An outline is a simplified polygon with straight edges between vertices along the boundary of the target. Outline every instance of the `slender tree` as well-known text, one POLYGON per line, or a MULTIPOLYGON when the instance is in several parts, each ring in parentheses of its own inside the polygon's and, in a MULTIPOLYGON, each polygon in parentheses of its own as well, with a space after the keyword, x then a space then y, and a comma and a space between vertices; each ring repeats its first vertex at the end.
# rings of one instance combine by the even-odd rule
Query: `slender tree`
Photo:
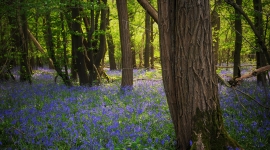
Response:
POLYGON ((132 55, 130 41, 129 24, 128 20, 127 1, 125 0, 116 0, 118 13, 119 21, 120 35, 121 43, 122 61, 122 79, 121 86, 122 88, 126 87, 133 86, 133 72, 132 59, 132 55))
MULTIPOLYGON (((235 10, 235 23, 234 21, 235 25, 235 45, 234 56, 232 57, 234 57, 233 61, 234 59, 233 76, 233 77, 237 77, 241 76, 240 73, 240 55, 242 47, 242 21, 240 12, 236 9, 235 10)), ((236 4, 240 7, 242 6, 242 0, 236 0, 236 4)))
POLYGON ((164 87, 170 112, 175 129, 177 145, 177 149, 185 150, 190 148, 192 149, 202 150, 207 149, 225 149, 229 146, 234 147, 240 147, 237 143, 229 137, 224 127, 218 96, 217 85, 217 80, 214 61, 213 62, 212 41, 212 37, 210 19, 210 9, 209 0, 198 1, 182 0, 170 0, 168 1, 159 1, 158 5, 159 11, 159 21, 160 41, 161 59, 162 71, 164 87), (191 147, 190 146, 190 141, 194 142, 191 147))
POLYGON ((116 68, 115 55, 114 56, 115 50, 115 46, 113 40, 113 38, 111 34, 110 21, 109 17, 110 15, 110 11, 108 7, 107 20, 108 25, 107 28, 106 36, 108 48, 109 61, 110 65, 110 70, 114 70, 118 69, 116 68))
POLYGON ((150 55, 150 48, 151 36, 150 38, 151 34, 151 23, 150 16, 146 11, 145 16, 145 32, 146 36, 145 41, 144 56, 144 67, 147 69, 151 68, 150 67, 149 61, 150 55))
POLYGON ((101 13, 100 30, 100 31, 105 32, 99 36, 99 50, 96 56, 95 61, 95 65, 98 69, 100 67, 102 59, 103 59, 105 55, 106 45, 106 38, 105 34, 107 26, 107 20, 106 18, 108 10, 107 4, 107 0, 102 0, 103 4, 104 5, 105 5, 103 9, 102 7, 101 13))
MULTIPOLYGON (((21 39, 20 38, 21 46, 21 51, 20 68, 20 81, 29 81, 30 84, 31 82, 31 74, 29 61, 28 48, 28 43, 29 41, 27 27, 28 26, 27 19, 26 9, 20 6, 19 8, 19 12, 20 14, 17 19, 18 19, 19 26, 19 31, 21 39)), ((21 6, 24 2, 24 0, 20 0, 20 4, 21 6)))
MULTIPOLYGON (((254 12, 254 23, 255 27, 258 32, 261 39, 264 39, 265 36, 264 35, 263 23, 262 10, 262 4, 261 0, 253 0, 253 6, 255 11, 254 12)), ((265 66, 266 66, 266 60, 261 49, 262 48, 258 48, 256 52, 256 67, 259 68, 265 66)), ((260 84, 265 84, 266 82, 266 74, 264 73, 257 75, 257 83, 260 84)), ((255 42, 256 42, 257 47, 260 47, 259 41, 259 38, 256 38, 255 42)))
POLYGON ((219 46, 219 38, 220 34, 219 36, 220 26, 220 18, 219 14, 217 10, 221 2, 219 1, 221 0, 215 0, 215 2, 213 10, 211 13, 211 23, 213 31, 213 46, 214 60, 216 65, 218 64, 218 60, 219 46))

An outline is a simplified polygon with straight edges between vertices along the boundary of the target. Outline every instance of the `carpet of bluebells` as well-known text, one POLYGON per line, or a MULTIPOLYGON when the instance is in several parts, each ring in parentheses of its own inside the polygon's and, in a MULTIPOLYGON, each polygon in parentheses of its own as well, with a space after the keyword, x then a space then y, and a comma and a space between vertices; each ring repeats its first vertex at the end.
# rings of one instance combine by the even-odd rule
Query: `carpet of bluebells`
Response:
MULTIPOLYGON (((153 70, 149 71, 141 70, 134 70, 134 86, 132 90, 128 89, 120 90, 120 71, 107 71, 108 75, 116 80, 112 83, 105 83, 99 86, 90 87, 80 86, 66 87, 59 80, 58 83, 54 83, 54 78, 55 72, 52 70, 39 68, 33 75, 33 84, 23 83, 18 82, 18 75, 16 75, 17 81, 2 82, 0 85, 0 149, 89 149, 93 150, 106 149, 174 149, 174 140, 175 136, 163 88, 160 71, 153 70)), ((256 99, 263 106, 270 107, 270 91, 268 86, 264 88, 257 86, 254 77, 242 83, 238 88, 245 93, 252 97, 251 98, 233 89, 220 85, 219 89, 220 101, 224 119, 224 123, 229 134, 235 139, 247 150, 251 150, 255 149, 262 150, 270 149, 270 110, 264 108, 256 103, 252 98, 256 99)), ((232 74, 231 70, 220 70, 218 73, 224 78, 232 74)))

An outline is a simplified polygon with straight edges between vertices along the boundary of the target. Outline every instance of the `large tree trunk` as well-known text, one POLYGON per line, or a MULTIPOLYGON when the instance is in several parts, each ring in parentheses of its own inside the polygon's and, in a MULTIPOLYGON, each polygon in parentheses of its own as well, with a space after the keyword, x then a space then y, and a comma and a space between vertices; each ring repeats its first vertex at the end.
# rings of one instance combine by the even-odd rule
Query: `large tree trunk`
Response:
POLYGON ((76 54, 76 67, 78 70, 79 81, 80 85, 87 85, 89 82, 86 65, 85 63, 85 59, 82 36, 81 26, 79 22, 80 22, 79 18, 80 20, 79 6, 75 4, 75 6, 71 8, 72 12, 72 18, 73 20, 72 25, 72 29, 73 33, 71 37, 72 37, 72 48, 73 50, 76 54))
POLYGON ((211 27, 210 22, 210 11, 209 0, 202 1, 178 0, 170 0, 169 2, 159 1, 159 20, 160 42, 163 82, 168 104, 176 135, 177 149, 185 150, 190 148, 200 150, 207 149, 226 149, 227 146, 240 147, 237 143, 229 137, 224 128, 218 96, 217 85, 217 81, 215 69, 215 65, 213 60, 211 27), (193 141, 192 147, 190 147, 190 140, 193 141))
MULTIPOLYGON (((235 44, 234 57, 233 55, 234 59, 233 76, 233 77, 237 77, 241 76, 240 73, 240 69, 239 69, 241 64, 240 63, 240 56, 242 45, 242 26, 241 15, 237 9, 235 9, 235 44)), ((237 5, 240 7, 242 6, 242 0, 236 0, 237 5)))
POLYGON ((130 38, 129 25, 128 18, 127 5, 127 1, 125 0, 116 0, 119 20, 120 35, 121 43, 122 61, 122 79, 121 86, 122 88, 126 87, 133 86, 133 73, 132 60, 132 56, 130 38))

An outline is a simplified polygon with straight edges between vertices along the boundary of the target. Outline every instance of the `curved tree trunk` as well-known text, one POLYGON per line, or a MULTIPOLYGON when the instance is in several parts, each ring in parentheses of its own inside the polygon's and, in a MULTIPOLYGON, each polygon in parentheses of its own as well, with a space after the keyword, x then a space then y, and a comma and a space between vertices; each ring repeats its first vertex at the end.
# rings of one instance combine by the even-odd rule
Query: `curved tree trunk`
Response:
POLYGON ((202 1, 178 0, 172 0, 168 2, 159 1, 159 19, 160 41, 162 72, 165 91, 170 112, 176 133, 177 149, 185 150, 190 148, 199 150, 208 149, 226 149, 227 146, 240 147, 234 140, 229 137, 224 128, 218 96, 217 85, 217 81, 215 69, 215 65, 213 60, 211 27, 210 20, 210 11, 209 0, 202 1), (190 145, 190 141, 194 141, 191 147, 190 145))

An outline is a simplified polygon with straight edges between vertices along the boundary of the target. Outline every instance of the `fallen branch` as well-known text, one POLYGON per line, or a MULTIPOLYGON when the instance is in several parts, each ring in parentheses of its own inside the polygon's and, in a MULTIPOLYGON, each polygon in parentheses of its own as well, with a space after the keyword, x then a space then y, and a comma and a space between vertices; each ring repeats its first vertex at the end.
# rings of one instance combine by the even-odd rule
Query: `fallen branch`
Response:
POLYGON ((244 79, 252 77, 257 76, 257 75, 267 71, 270 70, 270 65, 269 65, 262 67, 255 70, 251 72, 241 76, 242 77, 235 78, 236 81, 240 81, 244 79))
MULTIPOLYGON (((257 103, 257 104, 266 109, 270 109, 270 107, 267 107, 262 104, 259 102, 254 98, 242 91, 236 88, 237 85, 240 85, 240 81, 241 81, 248 78, 256 76, 260 74, 269 70, 270 70, 270 65, 269 65, 262 67, 255 70, 240 77, 232 79, 233 80, 226 81, 219 75, 218 74, 218 79, 221 84, 234 89, 235 90, 243 94, 251 99, 257 103)), ((239 99, 237 93, 236 94, 238 99, 239 99)))

